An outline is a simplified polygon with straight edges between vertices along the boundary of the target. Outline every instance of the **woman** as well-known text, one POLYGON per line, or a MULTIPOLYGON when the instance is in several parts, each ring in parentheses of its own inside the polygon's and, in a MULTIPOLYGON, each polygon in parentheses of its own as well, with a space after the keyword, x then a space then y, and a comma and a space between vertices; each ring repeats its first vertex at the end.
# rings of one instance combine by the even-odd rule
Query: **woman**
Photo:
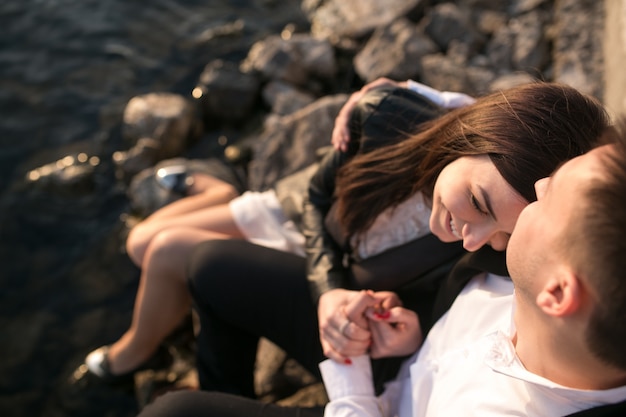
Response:
MULTIPOLYGON (((475 250, 486 244, 503 252, 521 209, 536 198, 533 186, 535 181, 548 175, 562 162, 589 150, 609 123, 607 115, 599 103, 567 86, 536 82, 479 98, 475 104, 451 111, 421 125, 418 133, 404 140, 354 156, 339 152, 329 156, 312 179, 303 217, 303 228, 307 241, 307 260, 237 241, 202 243, 192 257, 190 271, 190 288, 201 322, 198 338, 198 372, 202 388, 254 397, 252 377, 258 337, 269 338, 315 375, 320 375, 316 365, 327 357, 348 364, 349 358, 366 352, 372 338, 368 330, 347 319, 345 308, 360 293, 354 289, 395 290, 405 306, 417 312, 424 333, 432 326, 431 311, 434 295, 446 270, 423 268, 424 254, 431 256, 431 246, 418 247, 427 237, 413 238, 426 216, 428 229, 444 242, 462 241, 467 250, 475 250)), ((374 367, 375 379, 379 385, 396 372, 396 365, 385 359, 374 367)), ((372 138, 366 137, 360 142, 361 148, 368 148, 372 138)))
MULTIPOLYGON (((167 180, 178 179, 175 187, 188 196, 160 209, 132 229, 126 243, 128 254, 135 264, 141 268, 141 275, 131 328, 113 345, 98 348, 87 356, 87 371, 106 382, 114 383, 128 381, 138 369, 168 366, 170 357, 162 348, 151 358, 165 337, 173 331, 189 313, 191 302, 186 283, 185 266, 191 251, 197 243, 213 239, 243 239, 259 245, 304 256, 304 237, 299 229, 302 201, 309 179, 316 169, 312 166, 281 181, 271 190, 264 192, 247 192, 239 197, 237 188, 219 179, 197 172, 186 177, 175 172, 167 180)), ((347 123, 349 113, 363 119, 373 111, 377 116, 354 121, 351 133, 357 143, 362 131, 379 136, 382 144, 400 133, 396 129, 411 130, 420 122, 434 117, 445 108, 457 107, 474 101, 471 97, 460 93, 440 92, 412 82, 413 89, 420 89, 419 95, 403 88, 394 94, 382 90, 368 98, 368 108, 353 112, 356 97, 362 93, 355 93, 345 107, 343 123, 347 123), (384 121, 392 116, 398 126, 372 125, 377 121, 384 121), (403 112, 405 117, 399 118, 397 111, 403 112)), ((385 86, 397 87, 406 85, 382 79, 363 89, 385 86)), ((434 239, 426 245, 435 250, 443 245, 434 239)), ((451 256, 448 249, 439 249, 441 256, 451 256)), ((436 257, 430 257, 431 266, 437 261, 436 257)))

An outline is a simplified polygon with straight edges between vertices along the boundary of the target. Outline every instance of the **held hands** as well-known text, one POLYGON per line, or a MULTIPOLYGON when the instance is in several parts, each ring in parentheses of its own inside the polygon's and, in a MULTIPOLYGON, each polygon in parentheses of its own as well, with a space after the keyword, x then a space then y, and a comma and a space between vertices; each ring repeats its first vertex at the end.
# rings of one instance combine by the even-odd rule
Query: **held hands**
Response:
POLYGON ((370 348, 370 357, 374 358, 378 358, 394 356, 404 356, 415 352, 422 345, 423 337, 417 314, 413 311, 399 306, 380 312, 370 308, 366 311, 366 315, 370 320, 370 330, 372 337, 372 344, 370 348))
POLYGON ((385 86, 390 86, 394 85, 403 87, 406 86, 406 82, 399 82, 386 78, 382 77, 367 84, 357 91, 352 94, 339 112, 336 118, 332 134, 331 143, 336 150, 340 150, 344 152, 347 150, 350 138, 349 123, 351 113, 358 102, 364 94, 371 90, 385 86))
POLYGON ((371 336, 365 316, 354 317, 355 320, 349 320, 346 309, 347 305, 354 305, 355 299, 357 305, 364 302, 359 296, 360 292, 341 289, 334 289, 324 293, 320 298, 318 308, 318 317, 320 338, 324 355, 340 363, 350 363, 349 356, 357 356, 365 353, 370 345, 371 336))
POLYGON ((415 352, 422 342, 422 333, 416 312, 401 307, 401 303, 396 294, 391 292, 351 291, 340 289, 336 289, 323 294, 318 309, 321 342, 326 356, 338 362, 351 364, 349 357, 369 353, 371 357, 376 358, 391 356, 401 356, 415 352))

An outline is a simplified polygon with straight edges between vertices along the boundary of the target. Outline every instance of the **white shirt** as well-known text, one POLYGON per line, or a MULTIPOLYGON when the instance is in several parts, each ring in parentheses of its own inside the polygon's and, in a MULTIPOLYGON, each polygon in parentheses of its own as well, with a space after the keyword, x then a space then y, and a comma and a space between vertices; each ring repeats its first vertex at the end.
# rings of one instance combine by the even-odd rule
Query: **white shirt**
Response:
POLYGON ((426 97, 434 103, 441 107, 449 109, 461 107, 472 104, 477 100, 472 97, 460 92, 439 91, 433 88, 412 80, 407 80, 407 88, 426 97))
POLYGON ((587 391, 568 388, 528 372, 519 361, 511 341, 514 330, 512 323, 513 285, 508 279, 492 275, 480 275, 472 280, 457 298, 448 312, 436 324, 428 335, 422 349, 405 362, 396 379, 388 384, 383 394, 378 398, 374 395, 369 358, 365 356, 352 359, 353 365, 343 365, 329 360, 322 362, 320 366, 330 401, 325 410, 325 417, 350 416, 439 417, 444 416, 528 416, 565 415, 598 405, 617 402, 626 398, 626 387, 600 391, 587 391))
POLYGON ((429 225, 431 211, 422 192, 418 192, 395 207, 388 207, 379 215, 365 233, 354 236, 351 240, 351 245, 356 248, 360 258, 365 259, 383 252, 391 248, 396 247, 431 233, 429 225))

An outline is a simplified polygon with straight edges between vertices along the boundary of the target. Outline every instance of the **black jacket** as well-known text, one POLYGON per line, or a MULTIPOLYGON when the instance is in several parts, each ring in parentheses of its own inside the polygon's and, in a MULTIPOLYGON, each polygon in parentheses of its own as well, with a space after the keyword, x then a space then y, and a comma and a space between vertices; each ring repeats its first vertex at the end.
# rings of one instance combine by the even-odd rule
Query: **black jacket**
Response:
POLYGON ((364 96, 352 115, 350 148, 347 152, 331 151, 323 158, 309 185, 308 195, 304 202, 301 225, 301 229, 306 239, 307 269, 312 294, 316 303, 321 294, 330 289, 339 288, 355 289, 360 288, 395 290, 402 287, 413 286, 424 279, 430 283, 428 291, 432 291, 434 282, 441 278, 462 252, 461 244, 443 243, 430 234, 424 237, 392 249, 361 262, 355 262, 346 238, 340 237, 341 231, 331 231, 329 225, 337 223, 332 221, 336 172, 354 155, 406 138, 406 133, 413 131, 418 124, 442 114, 443 110, 421 95, 402 88, 375 90, 364 96))

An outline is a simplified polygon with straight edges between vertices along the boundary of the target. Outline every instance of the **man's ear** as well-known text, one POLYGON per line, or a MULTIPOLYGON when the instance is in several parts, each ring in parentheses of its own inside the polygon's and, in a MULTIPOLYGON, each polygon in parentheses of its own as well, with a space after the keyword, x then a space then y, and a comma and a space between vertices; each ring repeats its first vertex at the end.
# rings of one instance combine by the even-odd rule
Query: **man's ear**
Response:
POLYGON ((581 284, 577 277, 571 270, 564 269, 546 281, 543 287, 537 296, 536 301, 537 305, 548 315, 559 317, 571 314, 578 310, 581 302, 581 284))

